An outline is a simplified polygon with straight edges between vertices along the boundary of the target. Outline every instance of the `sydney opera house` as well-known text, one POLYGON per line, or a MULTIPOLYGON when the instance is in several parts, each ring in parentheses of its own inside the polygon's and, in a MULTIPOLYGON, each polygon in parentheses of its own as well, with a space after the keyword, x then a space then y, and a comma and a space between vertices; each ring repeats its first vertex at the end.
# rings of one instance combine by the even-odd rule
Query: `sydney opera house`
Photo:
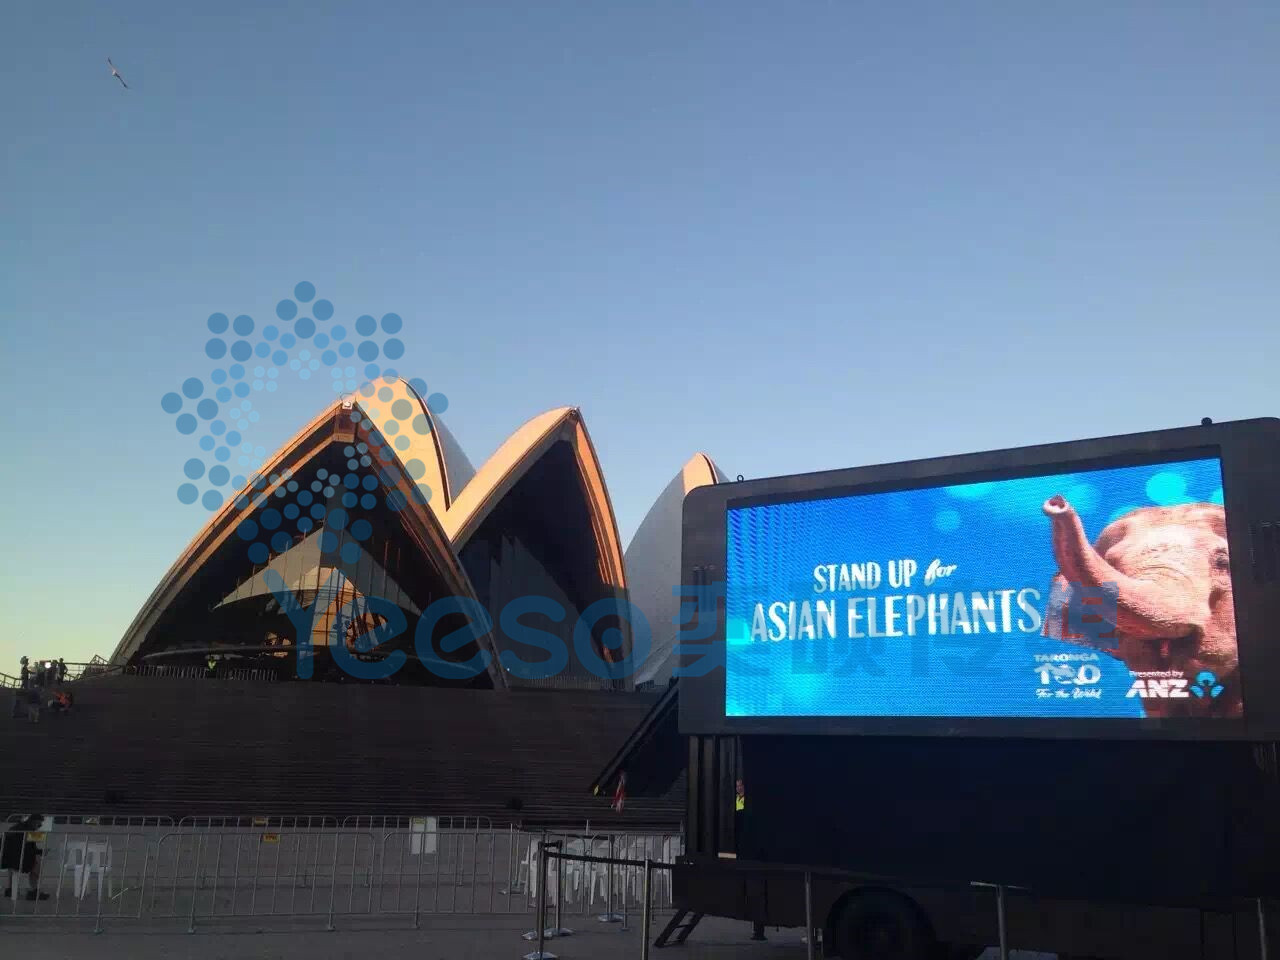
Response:
MULTIPOLYGON (((708 456, 696 453, 675 473, 624 551, 598 459, 580 410, 560 407, 521 425, 479 469, 410 382, 385 378, 333 402, 295 434, 209 519, 149 596, 115 649, 107 675, 84 684, 67 723, 32 725, 0 741, 0 752, 53 749, 72 759, 49 776, 6 785, 4 798, 17 807, 71 806, 188 814, 278 810, 325 813, 471 813, 517 821, 615 817, 607 804, 586 797, 592 777, 654 703, 671 676, 680 561, 681 507, 688 490, 725 479, 708 456), (623 600, 635 605, 646 623, 634 628, 623 600), (77 747, 36 744, 48 738, 73 738, 77 747)), ((678 790, 668 799, 627 804, 626 817, 665 822, 678 817, 678 790)))

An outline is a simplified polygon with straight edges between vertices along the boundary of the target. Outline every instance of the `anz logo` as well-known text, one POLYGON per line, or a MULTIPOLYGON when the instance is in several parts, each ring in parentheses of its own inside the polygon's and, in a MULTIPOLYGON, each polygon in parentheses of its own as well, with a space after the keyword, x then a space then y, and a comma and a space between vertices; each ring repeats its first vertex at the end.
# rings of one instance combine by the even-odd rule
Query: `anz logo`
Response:
POLYGON ((1224 687, 1219 683, 1215 674, 1209 671, 1203 671, 1196 676, 1196 682, 1191 688, 1191 692, 1198 698, 1216 698, 1224 692, 1224 687))
POLYGON ((1125 697, 1183 699, 1188 699, 1193 696, 1199 699, 1215 699, 1224 692, 1224 688, 1214 673, 1202 670, 1196 677, 1194 683, 1190 683, 1184 678, 1135 678, 1125 697))

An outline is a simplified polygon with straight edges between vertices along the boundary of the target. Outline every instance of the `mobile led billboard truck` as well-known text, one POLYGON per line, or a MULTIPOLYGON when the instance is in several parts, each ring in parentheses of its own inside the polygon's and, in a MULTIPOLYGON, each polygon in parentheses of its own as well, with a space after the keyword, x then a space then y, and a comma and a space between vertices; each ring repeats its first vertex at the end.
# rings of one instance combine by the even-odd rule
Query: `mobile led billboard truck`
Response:
POLYGON ((1280 420, 1266 419, 711 486, 694 490, 685 499, 677 728, 689 741, 687 859, 673 877, 677 906, 693 912, 801 926, 806 920, 799 876, 811 873, 814 920, 826 931, 828 953, 857 958, 883 955, 859 946, 865 930, 888 930, 904 948, 883 956, 927 958, 941 941, 968 958, 997 940, 993 909, 975 881, 1010 887, 1009 930, 1012 946, 1100 957, 1256 957, 1235 947, 1256 937, 1256 898, 1280 895, 1276 742, 1280 735, 1280 420), (734 813, 738 779, 746 796, 743 813, 734 813))
POLYGON ((686 642, 680 724, 683 733, 869 733, 1273 739, 1280 730, 1280 647, 1273 639, 1277 610, 1277 531, 1280 509, 1280 421, 1266 419, 837 472, 727 484, 695 490, 686 500, 686 578, 721 590, 715 626, 701 648, 686 642))

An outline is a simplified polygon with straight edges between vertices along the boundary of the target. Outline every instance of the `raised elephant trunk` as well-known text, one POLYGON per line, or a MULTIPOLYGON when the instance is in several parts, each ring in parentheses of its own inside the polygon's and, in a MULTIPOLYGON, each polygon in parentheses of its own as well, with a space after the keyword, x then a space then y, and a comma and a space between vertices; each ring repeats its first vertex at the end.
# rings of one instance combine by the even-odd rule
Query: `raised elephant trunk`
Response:
POLYGON ((1210 613, 1207 601, 1181 576, 1164 566, 1153 566, 1150 571, 1131 576, 1119 571, 1102 556, 1087 539, 1081 520, 1072 507, 1061 495, 1046 500, 1042 510, 1052 520, 1052 545, 1063 582, 1055 582, 1055 594, 1064 588, 1068 594, 1072 584, 1095 589, 1109 583, 1117 593, 1116 634, 1120 636, 1135 639, 1166 639, 1203 634, 1210 613))

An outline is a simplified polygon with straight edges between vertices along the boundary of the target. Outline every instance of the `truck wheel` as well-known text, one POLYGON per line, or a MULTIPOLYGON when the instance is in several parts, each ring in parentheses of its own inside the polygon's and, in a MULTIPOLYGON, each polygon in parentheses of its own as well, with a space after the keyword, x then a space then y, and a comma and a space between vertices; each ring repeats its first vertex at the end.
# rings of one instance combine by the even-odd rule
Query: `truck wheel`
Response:
POLYGON ((851 896, 839 906, 833 925, 837 955, 845 960, 932 960, 936 946, 933 934, 916 904, 905 897, 885 892, 869 892, 851 896))

